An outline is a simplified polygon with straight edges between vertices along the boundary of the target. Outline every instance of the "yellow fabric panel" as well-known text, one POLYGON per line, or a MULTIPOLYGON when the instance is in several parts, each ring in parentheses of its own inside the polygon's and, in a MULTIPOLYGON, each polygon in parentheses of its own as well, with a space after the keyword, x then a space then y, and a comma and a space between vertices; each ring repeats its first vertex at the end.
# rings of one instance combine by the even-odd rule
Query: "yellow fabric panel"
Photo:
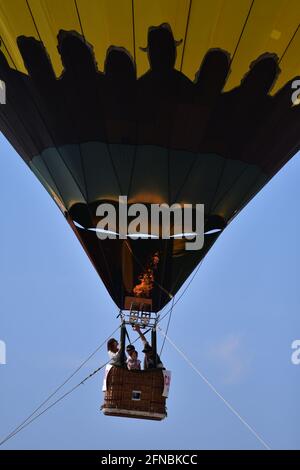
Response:
MULTIPOLYGON (((188 13, 190 0, 134 0, 135 33, 136 49, 137 72, 139 77, 149 69, 149 64, 146 53, 140 50, 140 47, 147 47, 147 40, 148 28, 151 26, 157 26, 164 22, 169 23, 171 27, 176 40, 184 39, 185 35, 188 13)), ((182 44, 177 47, 177 53, 176 68, 180 69, 182 52, 183 50, 183 41, 182 44)))
POLYGON ((88 42, 93 45, 99 69, 104 70, 104 62, 108 47, 112 45, 126 48, 134 58, 132 12, 132 0, 77 0, 77 5, 85 37, 88 42))
POLYGON ((0 34, 6 47, 9 52, 12 59, 18 70, 26 72, 23 61, 16 42, 17 36, 24 35, 38 38, 28 7, 25 0, 0 0, 0 34))
POLYGON ((74 0, 28 0, 35 22, 41 38, 50 56, 56 75, 59 76, 62 70, 62 65, 60 56, 57 49, 57 35, 60 30, 75 30, 80 33, 81 31, 78 17, 74 0))
POLYGON ((183 63, 182 71, 193 81, 195 76, 208 49, 213 48, 219 48, 224 49, 232 54, 234 52, 246 18, 253 0, 194 0, 192 3, 183 63))
POLYGON ((265 52, 276 53, 280 59, 288 44, 296 30, 300 20, 300 4, 299 0, 260 0, 254 2, 252 9, 232 64, 232 72, 226 85, 225 90, 238 86, 244 74, 249 70, 249 66, 252 61, 265 52))

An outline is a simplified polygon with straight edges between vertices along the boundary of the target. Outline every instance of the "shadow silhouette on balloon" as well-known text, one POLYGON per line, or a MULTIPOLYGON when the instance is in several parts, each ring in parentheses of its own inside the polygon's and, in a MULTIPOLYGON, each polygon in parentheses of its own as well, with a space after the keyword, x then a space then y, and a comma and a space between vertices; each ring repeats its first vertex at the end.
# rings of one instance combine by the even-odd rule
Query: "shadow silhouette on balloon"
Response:
POLYGON ((175 65, 177 54, 177 48, 182 44, 182 40, 176 41, 173 36, 171 28, 167 24, 163 24, 158 27, 151 27, 148 31, 148 42, 147 47, 140 49, 147 54, 150 67, 149 71, 139 78, 137 85, 138 89, 138 123, 139 127, 138 138, 138 143, 143 143, 168 147, 171 145, 173 128, 177 120, 182 118, 182 104, 192 102, 193 98, 193 84, 182 72, 175 69, 175 65))
MULTIPOLYGON (((56 77, 50 58, 43 44, 35 38, 20 36, 17 43, 28 74, 21 73, 11 66, 0 49, 0 79, 6 82, 6 105, 0 105, 0 129, 24 160, 33 170, 59 205, 113 298, 120 307, 126 290, 123 257, 130 259, 136 276, 141 267, 129 256, 125 257, 123 240, 99 240, 94 231, 97 224, 96 209, 101 201, 116 203, 118 195, 126 194, 135 201, 140 201, 141 194, 149 205, 153 197, 170 204, 185 201, 205 204, 205 247, 198 252, 187 252, 180 246, 181 240, 129 240, 133 251, 146 262, 149 250, 165 252, 168 268, 165 273, 158 268, 156 281, 163 284, 166 292, 176 292, 192 270, 206 254, 227 224, 243 206, 300 148, 300 106, 292 106, 291 95, 293 78, 271 97, 270 93, 280 71, 277 56, 266 52, 251 63, 239 86, 225 92, 224 87, 233 65, 229 52, 219 49, 207 50, 193 82, 175 67, 178 52, 184 53, 182 39, 176 40, 170 26, 165 23, 148 29, 147 46, 140 49, 148 56, 149 70, 138 79, 134 59, 125 48, 111 45, 107 50, 103 71, 99 70, 92 45, 76 31, 60 31, 58 35, 58 49, 63 67, 62 75, 56 77)), ((158 310, 170 300, 155 284, 153 292, 154 308, 158 310)))
POLYGON ((111 46, 107 51, 103 72, 98 70, 93 48, 80 34, 74 31, 60 31, 58 35, 58 48, 63 66, 61 77, 56 77, 48 54, 43 44, 34 38, 20 36, 17 41, 28 75, 22 73, 10 67, 2 51, 0 53, 0 78, 7 83, 7 104, 0 107, 1 129, 27 162, 47 148, 87 142, 103 142, 107 144, 153 145, 172 150, 183 150, 193 153, 212 153, 220 155, 226 159, 237 160, 260 166, 265 173, 272 174, 281 163, 282 157, 299 148, 300 119, 299 107, 292 107, 290 89, 292 80, 273 96, 269 94, 279 74, 278 58, 273 54, 266 53, 254 61, 239 86, 227 92, 223 91, 231 66, 230 54, 220 49, 209 50, 205 56, 193 82, 175 67, 178 48, 183 47, 183 40, 175 40, 170 26, 165 23, 148 29, 147 47, 140 47, 148 56, 149 70, 137 80, 135 63, 129 52, 121 47, 111 46), (289 135, 286 140, 281 135, 289 135))

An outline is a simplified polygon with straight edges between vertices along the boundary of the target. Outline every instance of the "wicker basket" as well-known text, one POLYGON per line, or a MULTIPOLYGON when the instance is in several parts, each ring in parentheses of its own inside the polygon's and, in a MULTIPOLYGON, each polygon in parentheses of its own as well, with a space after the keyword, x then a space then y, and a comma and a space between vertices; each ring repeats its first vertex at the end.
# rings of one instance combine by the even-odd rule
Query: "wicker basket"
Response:
POLYGON ((140 371, 134 370, 130 371, 125 368, 117 367, 112 367, 109 372, 106 379, 106 390, 104 398, 104 403, 101 408, 105 415, 155 420, 162 420, 167 416, 166 409, 166 398, 162 396, 164 385, 164 377, 161 369, 153 369, 140 371))

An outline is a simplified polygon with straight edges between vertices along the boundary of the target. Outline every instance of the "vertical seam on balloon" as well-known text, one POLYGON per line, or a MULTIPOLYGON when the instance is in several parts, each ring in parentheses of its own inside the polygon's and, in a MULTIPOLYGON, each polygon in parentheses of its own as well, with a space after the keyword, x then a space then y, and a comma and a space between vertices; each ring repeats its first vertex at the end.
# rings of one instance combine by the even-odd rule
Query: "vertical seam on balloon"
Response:
POLYGON ((82 24, 80 15, 77 3, 77 0, 74 0, 75 7, 78 20, 80 29, 85 42, 86 42, 86 40, 82 24))
POLYGON ((285 55, 287 51, 294 39, 299 29, 300 25, 299 23, 295 31, 287 45, 285 49, 278 62, 279 65, 285 55))
MULTIPOLYGON (((131 168, 130 171, 127 193, 128 200, 129 200, 132 184, 133 177, 136 161, 137 150, 138 144, 138 120, 136 116, 135 123, 135 135, 134 150, 131 168)), ((132 17, 133 37, 134 55, 134 59, 136 78, 136 82, 137 80, 137 69, 136 50, 136 46, 135 25, 135 15, 134 0, 132 0, 132 17)), ((136 89, 136 85, 135 88, 135 105, 137 109, 137 102, 136 98, 137 94, 136 89)))
POLYGON ((189 7, 188 11, 187 20, 186 26, 184 39, 183 48, 181 59, 180 71, 182 72, 184 56, 186 43, 189 26, 190 21, 190 17, 192 2, 192 0, 190 0, 189 7))
POLYGON ((136 53, 136 45, 135 28, 135 13, 134 4, 134 0, 132 0, 131 4, 132 6, 132 28, 133 40, 133 44, 134 60, 136 68, 137 70, 136 53))
POLYGON ((79 147, 80 161, 83 177, 85 189, 86 199, 87 205, 89 202, 89 198, 87 182, 86 177, 86 173, 84 164, 84 160, 82 154, 82 145, 83 144, 79 143, 79 147))
POLYGON ((26 0, 26 3, 31 17, 35 28, 40 41, 43 43, 40 33, 35 20, 34 17, 33 13, 29 4, 29 2, 30 1, 26 0))
POLYGON ((252 0, 252 2, 245 20, 238 40, 230 62, 230 66, 231 66, 235 57, 236 53, 241 41, 243 35, 248 21, 252 10, 253 5, 255 0, 252 0))
POLYGON ((212 196, 211 201, 208 212, 207 211, 208 215, 210 215, 216 206, 216 204, 214 204, 214 201, 221 184, 221 182, 225 169, 227 165, 228 159, 224 157, 222 157, 223 159, 222 166, 216 186, 212 196))
MULTIPOLYGON (((234 180, 231 184, 230 186, 225 192, 214 204, 211 208, 211 210, 213 210, 217 208, 220 203, 222 203, 227 194, 232 190, 239 180, 249 168, 249 166, 246 166, 241 172, 234 180)), ((221 176, 219 179, 219 183, 220 183, 220 182, 222 175, 221 176)), ((216 190, 214 197, 215 197, 217 192, 216 190)), ((226 163, 228 160, 229 159, 226 159, 226 163)), ((217 189, 218 189, 220 184, 219 184, 217 189)), ((224 166, 223 170, 225 168, 224 166)))
POLYGON ((17 67, 7 47, 4 40, 0 34, 0 43, 2 43, 10 59, 16 70, 17 70, 17 67))
POLYGON ((115 177, 118 187, 119 187, 120 195, 121 196, 123 191, 122 190, 121 183, 115 166, 111 152, 110 146, 110 142, 108 142, 105 121, 104 124, 105 134, 106 140, 106 144, 109 156, 115 177))
POLYGON ((181 185, 181 186, 176 193, 176 195, 174 199, 175 203, 177 201, 180 194, 182 193, 183 189, 187 183, 187 181, 188 181, 192 171, 198 159, 198 155, 197 152, 194 156, 193 160, 185 176, 184 180, 181 185))

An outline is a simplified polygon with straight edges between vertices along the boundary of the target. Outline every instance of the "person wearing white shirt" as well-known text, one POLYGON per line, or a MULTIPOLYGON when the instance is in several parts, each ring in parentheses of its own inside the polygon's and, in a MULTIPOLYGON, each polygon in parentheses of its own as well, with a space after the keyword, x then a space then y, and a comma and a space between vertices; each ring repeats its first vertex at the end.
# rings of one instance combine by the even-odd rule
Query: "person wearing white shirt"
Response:
POLYGON ((119 344, 117 340, 114 338, 110 338, 107 343, 107 345, 108 355, 110 359, 109 364, 117 366, 121 366, 121 349, 119 348, 119 344))

